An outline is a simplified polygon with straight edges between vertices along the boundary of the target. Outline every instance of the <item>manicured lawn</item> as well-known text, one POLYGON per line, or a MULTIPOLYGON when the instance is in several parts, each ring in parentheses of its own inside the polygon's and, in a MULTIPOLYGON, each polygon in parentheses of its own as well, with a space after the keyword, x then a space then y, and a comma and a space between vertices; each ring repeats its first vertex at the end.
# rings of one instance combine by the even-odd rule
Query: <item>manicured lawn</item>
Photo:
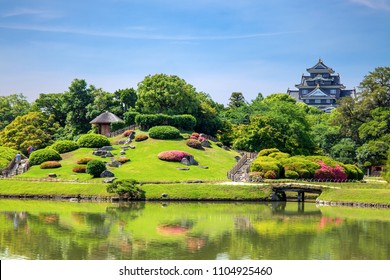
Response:
MULTIPOLYGON (((226 180, 227 171, 234 166, 237 153, 233 151, 227 151, 212 143, 212 147, 201 150, 197 150, 189 147, 185 144, 185 140, 156 140, 149 138, 147 141, 131 143, 137 148, 127 150, 125 156, 131 160, 118 168, 109 168, 115 175, 119 179, 134 179, 145 182, 177 182, 191 180, 224 181, 226 180), (193 155, 198 162, 200 166, 188 166, 189 170, 178 170, 187 166, 174 162, 167 162, 158 159, 157 155, 161 152, 169 150, 180 150, 185 151, 193 155), (208 169, 198 167, 207 165, 208 169)), ((102 179, 92 179, 90 175, 86 174, 80 174, 72 172, 72 168, 77 165, 76 163, 79 158, 86 157, 90 157, 110 162, 109 158, 102 159, 91 154, 94 149, 82 148, 75 151, 61 155, 63 159, 60 162, 62 167, 54 169, 40 169, 39 166, 34 166, 27 172, 18 176, 18 178, 46 178, 49 173, 56 173, 59 179, 95 182, 100 182, 102 179)), ((117 157, 120 156, 121 145, 114 145, 115 150, 111 152, 117 157)), ((120 137, 111 140, 115 143, 120 137)))

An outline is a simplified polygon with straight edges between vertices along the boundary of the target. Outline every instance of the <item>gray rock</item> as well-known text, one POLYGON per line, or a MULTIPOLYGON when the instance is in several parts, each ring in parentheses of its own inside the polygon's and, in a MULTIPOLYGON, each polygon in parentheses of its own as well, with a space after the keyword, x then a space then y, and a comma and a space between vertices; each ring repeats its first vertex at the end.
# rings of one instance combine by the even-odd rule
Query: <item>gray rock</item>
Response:
POLYGON ((186 171, 191 169, 189 168, 178 168, 178 170, 186 171))
POLYGON ((201 142, 202 147, 205 147, 210 148, 211 146, 211 144, 209 140, 205 140, 201 142))
POLYGON ((122 150, 126 151, 127 150, 129 149, 129 146, 121 146, 122 150))
POLYGON ((131 145, 130 146, 129 145, 130 149, 135 149, 135 146, 131 145))
POLYGON ((182 157, 181 164, 183 164, 187 166, 191 165, 189 159, 188 160, 185 156, 183 159, 182 157))
POLYGON ((129 139, 132 140, 135 138, 135 134, 137 133, 133 132, 129 134, 129 139))
POLYGON ((164 193, 162 193, 161 196, 161 198, 167 198, 168 196, 168 194, 164 193))
POLYGON ((120 155, 125 155, 126 152, 123 150, 121 150, 120 153, 120 155))
POLYGON ((207 140, 207 135, 206 135, 202 133, 200 133, 199 136, 200 137, 206 138, 207 140))
POLYGON ((116 181, 117 178, 116 177, 112 177, 110 178, 105 179, 101 182, 106 183, 113 183, 115 179, 116 181))
POLYGON ((111 146, 102 146, 104 147, 100 148, 101 150, 110 151, 111 151, 115 149, 111 146))
POLYGON ((126 140, 120 140, 116 143, 119 145, 122 145, 126 143, 126 140))
POLYGON ((240 160, 240 156, 236 156, 234 157, 237 162, 240 160))
POLYGON ((106 170, 104 171, 100 174, 101 179, 102 178, 115 177, 114 173, 110 172, 112 171, 106 170))
POLYGON ((107 156, 105 157, 113 157, 114 155, 109 151, 107 151, 105 155, 107 156))
POLYGON ((204 169, 208 169, 210 167, 206 166, 197 166, 200 168, 204 169))
POLYGON ((191 156, 189 158, 190 165, 198 165, 198 162, 193 158, 195 157, 191 156))
POLYGON ((229 151, 231 149, 227 146, 222 146, 223 149, 229 151))
POLYGON ((120 167, 121 165, 121 163, 113 158, 111 158, 111 163, 106 164, 111 167, 120 167))

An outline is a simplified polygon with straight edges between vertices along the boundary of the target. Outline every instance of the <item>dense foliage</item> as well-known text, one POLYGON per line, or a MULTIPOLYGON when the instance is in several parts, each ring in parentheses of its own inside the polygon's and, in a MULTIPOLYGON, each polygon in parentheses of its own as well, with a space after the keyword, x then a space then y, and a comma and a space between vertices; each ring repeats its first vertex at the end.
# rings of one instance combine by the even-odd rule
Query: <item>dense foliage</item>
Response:
POLYGON ((59 124, 55 122, 53 115, 47 116, 38 112, 32 112, 25 115, 17 117, 0 132, 0 145, 12 148, 16 150, 20 150, 25 154, 28 148, 31 144, 36 149, 44 148, 53 143, 54 135, 59 125, 59 124))
POLYGON ((69 140, 59 140, 52 144, 50 147, 56 151, 61 154, 63 153, 67 153, 68 152, 73 151, 79 148, 79 146, 76 142, 69 140))
POLYGON ((98 177, 100 176, 102 172, 106 170, 106 166, 104 162, 99 160, 92 160, 88 162, 86 168, 86 172, 94 177, 98 177))
POLYGON ((177 128, 170 126, 156 126, 149 129, 149 136, 154 139, 165 139, 163 140, 172 139, 176 139, 181 138, 180 132, 177 128))
POLYGON ((39 165, 47 161, 57 161, 62 159, 59 153, 56 151, 52 149, 48 148, 45 149, 37 150, 31 153, 30 157, 29 158, 30 165, 39 165))
POLYGON ((91 134, 86 134, 79 136, 81 137, 77 140, 77 144, 81 147, 92 148, 100 148, 104 146, 109 146, 111 145, 109 139, 105 136, 104 135, 89 133, 91 134))
POLYGON ((110 184, 106 189, 108 193, 114 193, 118 194, 120 198, 123 198, 135 200, 144 199, 145 195, 144 191, 137 187, 139 183, 135 180, 129 179, 125 180, 117 180, 110 184))
POLYGON ((14 149, 0 146, 0 170, 8 166, 8 165, 12 160, 14 158, 18 151, 14 149))
POLYGON ((196 124, 196 118, 191 115, 177 115, 155 114, 138 114, 135 118, 135 122, 141 129, 146 130, 152 127, 157 126, 166 125, 173 126, 180 129, 190 131, 188 130, 193 130, 196 124))

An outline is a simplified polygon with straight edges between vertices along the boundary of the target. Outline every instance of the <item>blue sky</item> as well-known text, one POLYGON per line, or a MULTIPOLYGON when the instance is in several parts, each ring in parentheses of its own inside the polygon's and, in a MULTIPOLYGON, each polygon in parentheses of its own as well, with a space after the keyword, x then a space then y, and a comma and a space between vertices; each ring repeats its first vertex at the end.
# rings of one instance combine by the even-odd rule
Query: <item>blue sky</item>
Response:
POLYGON ((349 88, 357 87, 365 75, 379 66, 390 66, 390 0, 329 0, 325 1, 301 0, 95 0, 70 0, 64 1, 42 0, 0 0, 0 95, 23 93, 31 102, 41 93, 57 93, 66 91, 73 79, 78 78, 110 92, 123 88, 134 87, 147 75, 161 73, 179 75, 199 91, 208 92, 215 101, 226 104, 231 93, 235 91, 241 91, 249 102, 260 92, 264 95, 286 91, 288 87, 293 88, 307 68, 315 65, 319 58, 341 75, 342 82, 349 88))

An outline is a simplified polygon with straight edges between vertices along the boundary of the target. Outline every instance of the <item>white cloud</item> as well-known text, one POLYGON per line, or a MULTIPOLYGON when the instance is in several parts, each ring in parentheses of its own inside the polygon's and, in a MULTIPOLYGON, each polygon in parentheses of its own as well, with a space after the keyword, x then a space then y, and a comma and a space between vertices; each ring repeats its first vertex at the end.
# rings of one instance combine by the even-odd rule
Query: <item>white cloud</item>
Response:
POLYGON ((60 14, 56 12, 45 10, 26 8, 19 8, 17 9, 2 13, 1 16, 5 18, 10 17, 32 16, 36 17, 49 19, 52 18, 56 18, 60 17, 60 14))
POLYGON ((351 1, 351 2, 363 5, 372 9, 378 9, 383 10, 390 11, 390 0, 348 0, 351 1))

